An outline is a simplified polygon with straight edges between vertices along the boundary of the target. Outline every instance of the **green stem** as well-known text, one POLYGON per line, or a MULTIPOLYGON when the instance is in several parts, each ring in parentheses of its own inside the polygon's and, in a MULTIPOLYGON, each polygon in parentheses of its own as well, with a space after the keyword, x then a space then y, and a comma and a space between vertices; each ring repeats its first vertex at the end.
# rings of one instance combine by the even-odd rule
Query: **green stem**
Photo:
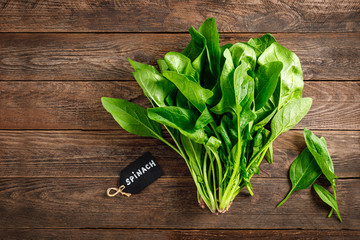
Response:
POLYGON ((272 141, 270 142, 269 142, 263 146, 261 150, 253 157, 251 158, 249 163, 246 169, 247 170, 251 169, 250 168, 253 164, 258 158, 260 155, 261 154, 266 153, 267 149, 269 146, 273 141, 272 141))
MULTIPOLYGON (((205 186, 207 191, 208 197, 210 201, 211 207, 209 207, 209 208, 211 212, 215 212, 214 196, 213 196, 211 188, 209 184, 208 178, 207 175, 207 158, 204 158, 203 169, 203 173, 205 186)), ((210 160, 211 162, 211 159, 210 160)))
POLYGON ((177 139, 165 124, 164 126, 165 128, 168 132, 172 138, 178 148, 180 152, 179 154, 183 157, 185 156, 185 154, 177 140, 177 139))
POLYGON ((184 155, 174 146, 166 140, 163 138, 159 139, 162 141, 170 147, 175 151, 181 156, 184 157, 184 155))
POLYGON ((289 197, 294 191, 294 189, 291 189, 289 193, 287 195, 277 206, 278 207, 280 207, 289 197))
MULTIPOLYGON (((334 197, 336 201, 336 193, 335 188, 335 184, 332 184, 332 188, 334 193, 334 197)), ((333 207, 328 215, 328 217, 331 217, 333 213, 334 210, 333 207)))
POLYGON ((204 144, 205 149, 209 149, 213 154, 215 157, 218 168, 218 179, 219 187, 218 185, 219 191, 219 202, 221 202, 222 196, 222 180, 223 182, 222 175, 222 168, 221 161, 218 154, 210 148, 207 148, 204 144))
POLYGON ((241 137, 240 133, 241 133, 239 126, 239 112, 237 115, 237 127, 238 135, 237 150, 235 160, 235 166, 229 181, 225 189, 225 191, 222 197, 222 201, 220 203, 220 211, 222 211, 227 207, 231 200, 231 195, 234 184, 234 179, 237 174, 238 169, 240 165, 241 149, 241 137))

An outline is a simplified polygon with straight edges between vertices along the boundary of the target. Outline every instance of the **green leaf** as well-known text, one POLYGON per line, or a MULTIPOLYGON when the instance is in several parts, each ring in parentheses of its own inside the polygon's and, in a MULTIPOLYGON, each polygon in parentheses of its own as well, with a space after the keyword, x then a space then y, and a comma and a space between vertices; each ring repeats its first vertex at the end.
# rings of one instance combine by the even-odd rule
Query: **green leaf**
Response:
POLYGON ((198 73, 193 67, 189 58, 184 55, 180 53, 174 52, 170 52, 165 55, 164 59, 170 71, 174 71, 180 74, 190 76, 198 82, 199 82, 199 77, 198 73))
POLYGON ((314 184, 313 186, 316 192, 321 199, 321 200, 327 204, 333 209, 335 210, 338 216, 340 222, 342 222, 342 221, 339 210, 337 202, 333 195, 324 188, 321 186, 317 184, 314 184))
POLYGON ((195 129, 196 119, 196 113, 192 110, 171 106, 166 107, 162 107, 152 108, 148 109, 148 114, 149 118, 155 121, 175 129, 179 130, 181 134, 182 134, 198 143, 204 143, 205 138, 205 134, 204 129, 195 129))
POLYGON ((157 60, 157 62, 161 72, 167 71, 168 69, 168 65, 167 65, 165 60, 164 59, 161 59, 157 60))
POLYGON ((277 207, 280 207, 288 198, 294 191, 299 190, 305 189, 312 185, 315 181, 321 174, 321 170, 313 157, 308 149, 309 148, 305 148, 297 158, 295 159, 290 168, 289 174, 292 185, 292 187, 290 191, 283 201, 278 204, 277 207))
POLYGON ((206 40, 207 52, 208 60, 210 68, 215 80, 217 80, 220 74, 220 64, 221 50, 219 44, 219 36, 216 25, 216 20, 213 18, 209 18, 204 21, 204 23, 199 27, 199 32, 204 36, 206 40))
POLYGON ((306 128, 304 128, 304 136, 306 144, 325 176, 330 182, 332 185, 335 184, 334 179, 338 177, 335 175, 333 163, 330 155, 327 148, 325 139, 318 138, 313 132, 306 128))
POLYGON ((256 71, 255 86, 255 111, 256 111, 262 108, 273 94, 276 88, 283 65, 281 62, 270 62, 266 64, 259 67, 257 73, 256 71))
POLYGON ((197 120, 196 119, 195 128, 199 129, 202 128, 203 128, 209 124, 209 123, 214 122, 214 120, 207 108, 205 108, 205 109, 201 114, 197 120))
POLYGON ((181 141, 185 151, 188 157, 190 166, 196 174, 198 182, 203 182, 203 175, 201 170, 202 160, 202 153, 204 149, 202 144, 197 143, 193 141, 189 138, 184 135, 181 135, 181 141))
POLYGON ((256 64, 256 54, 254 48, 249 45, 248 44, 239 42, 235 44, 231 47, 229 49, 231 53, 233 61, 235 67, 239 66, 243 61, 245 61, 249 63, 251 67, 251 69, 254 69, 256 64))
MULTIPOLYGON (((220 124, 216 129, 216 130, 220 135, 225 145, 227 153, 228 154, 230 153, 233 146, 232 141, 230 138, 227 127, 226 126, 223 119, 222 119, 220 124)), ((223 118, 226 117, 228 116, 224 116, 223 118)))
POLYGON ((123 99, 119 99, 103 97, 102 96, 101 100, 104 107, 113 117, 118 123, 122 128, 131 133, 141 136, 149 137, 153 137, 158 139, 162 139, 161 130, 160 124, 149 119, 147 115, 146 109, 136 104, 127 101, 123 99))
POLYGON ((165 100, 168 95, 175 89, 175 85, 169 81, 159 74, 155 67, 133 61, 130 59, 128 59, 132 65, 134 67, 135 71, 133 75, 137 82, 143 90, 145 96, 149 98, 151 102, 156 104, 156 106, 166 106, 166 102, 165 100))
POLYGON ((210 109, 213 112, 219 115, 223 114, 226 112, 236 112, 235 94, 234 87, 234 67, 230 52, 227 48, 224 52, 225 61, 223 69, 220 78, 220 85, 222 96, 219 103, 217 105, 210 109))
POLYGON ((276 42, 275 38, 269 33, 266 34, 265 33, 262 37, 253 39, 251 38, 248 42, 248 44, 254 48, 256 53, 256 55, 257 57, 263 53, 273 42, 276 42))
POLYGON ((195 28, 191 27, 189 30, 191 37, 192 37, 190 42, 187 46, 182 52, 182 54, 188 57, 192 62, 192 64, 195 70, 200 74, 202 74, 201 73, 206 55, 206 40, 204 36, 195 29, 195 28))
POLYGON ((235 69, 234 76, 234 83, 235 99, 237 110, 237 112, 241 111, 244 106, 248 104, 254 99, 254 80, 250 75, 249 77, 248 72, 251 68, 250 64, 249 64, 245 61, 235 69))
POLYGON ((273 145, 274 144, 270 143, 268 149, 267 149, 265 154, 265 158, 269 164, 272 164, 273 162, 273 145))
POLYGON ((163 73, 164 78, 165 77, 175 84, 176 86, 185 97, 201 112, 206 108, 206 101, 214 94, 209 90, 204 88, 195 82, 191 80, 185 75, 179 74, 175 72, 174 72, 167 71, 163 73))
POLYGON ((270 140, 274 140, 278 136, 283 133, 289 130, 293 127, 300 122, 300 121, 309 111, 312 104, 312 98, 301 98, 292 101, 279 110, 274 117, 271 122, 271 135, 270 140))
POLYGON ((279 44, 274 42, 262 53, 258 59, 258 65, 264 65, 271 62, 279 61, 283 63, 283 67, 281 73, 281 94, 279 108, 286 104, 289 100, 301 98, 302 94, 302 90, 304 85, 303 79, 303 75, 300 62, 298 58, 295 54, 279 44))
POLYGON ((154 73, 158 73, 158 72, 154 66, 145 64, 131 60, 132 59, 128 58, 127 59, 130 63, 136 72, 136 70, 138 70, 142 69, 146 69, 154 73))
MULTIPOLYGON (((265 157, 267 161, 269 164, 273 163, 273 145, 274 144, 270 143, 267 150, 266 149, 265 157)), ((264 128, 262 133, 263 135, 263 146, 265 146, 269 139, 271 135, 271 132, 268 130, 264 128)))
POLYGON ((212 135, 206 143, 206 146, 210 148, 215 151, 217 151, 217 150, 221 145, 222 144, 221 140, 220 140, 213 136, 212 135))

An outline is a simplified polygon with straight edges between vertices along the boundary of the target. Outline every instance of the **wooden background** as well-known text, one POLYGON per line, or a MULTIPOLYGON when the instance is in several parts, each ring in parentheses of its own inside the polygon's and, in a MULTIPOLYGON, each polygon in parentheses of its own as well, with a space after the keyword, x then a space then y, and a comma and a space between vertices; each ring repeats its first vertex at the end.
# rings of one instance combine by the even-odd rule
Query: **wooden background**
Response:
POLYGON ((195 239, 271 238, 360 239, 360 14, 360 0, 284 1, 181 1, 165 0, 159 1, 75 0, 0 0, 0 239, 195 239), (266 32, 273 33, 279 43, 295 52, 302 62, 305 82, 304 96, 313 98, 313 105, 309 113, 298 126, 280 137, 275 144, 274 165, 262 164, 260 175, 253 178, 254 196, 250 197, 245 191, 239 194, 228 213, 215 216, 197 206, 195 187, 183 160, 170 149, 159 141, 132 135, 122 130, 102 107, 100 101, 101 96, 124 98, 145 106, 149 104, 131 75, 131 69, 125 57, 151 64, 168 51, 181 51, 190 40, 187 30, 191 25, 197 27, 208 17, 216 17, 222 43, 245 41, 266 32), (287 193, 290 188, 288 168, 305 145, 302 135, 304 125, 327 139, 337 175, 338 202, 344 223, 339 223, 336 217, 326 218, 329 209, 316 195, 313 188, 297 192, 280 208, 276 209, 276 205, 287 193), (123 197, 108 198, 105 194, 106 189, 117 185, 119 171, 146 151, 151 151, 165 172, 164 176, 139 194, 129 198, 123 197))

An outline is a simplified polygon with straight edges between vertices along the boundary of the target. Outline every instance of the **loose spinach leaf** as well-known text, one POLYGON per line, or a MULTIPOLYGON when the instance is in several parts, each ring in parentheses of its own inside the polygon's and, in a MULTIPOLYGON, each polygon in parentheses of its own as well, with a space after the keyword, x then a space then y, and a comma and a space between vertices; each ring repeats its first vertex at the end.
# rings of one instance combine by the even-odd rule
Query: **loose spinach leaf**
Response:
POLYGON ((149 137, 153 137, 158 139, 162 139, 161 128, 160 124, 148 118, 147 114, 146 109, 136 104, 127 101, 123 99, 119 99, 103 97, 102 96, 101 101, 105 109, 109 112, 122 128, 131 133, 141 136, 149 137))
POLYGON ((339 210, 337 202, 333 195, 324 188, 321 186, 317 184, 314 184, 313 186, 316 192, 323 201, 327 204, 333 209, 335 209, 336 212, 338 216, 340 222, 342 222, 342 221, 339 210))
POLYGON ((305 148, 297 158, 293 162, 290 168, 289 174, 292 185, 292 187, 290 191, 283 201, 281 201, 276 207, 280 207, 289 197, 294 191, 299 190, 305 189, 312 185, 315 181, 321 174, 321 170, 313 157, 308 149, 309 148, 305 148))
POLYGON ((326 177, 332 185, 335 184, 334 178, 338 178, 337 177, 334 172, 334 168, 333 163, 327 148, 325 139, 318 138, 315 134, 310 131, 309 129, 305 128, 304 131, 305 142, 311 153, 314 157, 317 163, 326 177))

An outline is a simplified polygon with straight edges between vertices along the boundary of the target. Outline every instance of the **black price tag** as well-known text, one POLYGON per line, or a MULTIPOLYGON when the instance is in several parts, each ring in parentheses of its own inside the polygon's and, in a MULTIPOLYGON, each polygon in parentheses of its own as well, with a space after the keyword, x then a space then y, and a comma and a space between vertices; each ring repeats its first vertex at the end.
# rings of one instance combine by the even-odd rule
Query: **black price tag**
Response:
POLYGON ((119 188, 109 188, 107 191, 107 196, 112 197, 119 193, 128 196, 139 193, 145 188, 152 183, 157 179, 163 175, 163 171, 150 153, 146 152, 145 154, 129 165, 124 169, 120 173, 119 188), (116 191, 115 193, 111 193, 111 191, 116 191))

